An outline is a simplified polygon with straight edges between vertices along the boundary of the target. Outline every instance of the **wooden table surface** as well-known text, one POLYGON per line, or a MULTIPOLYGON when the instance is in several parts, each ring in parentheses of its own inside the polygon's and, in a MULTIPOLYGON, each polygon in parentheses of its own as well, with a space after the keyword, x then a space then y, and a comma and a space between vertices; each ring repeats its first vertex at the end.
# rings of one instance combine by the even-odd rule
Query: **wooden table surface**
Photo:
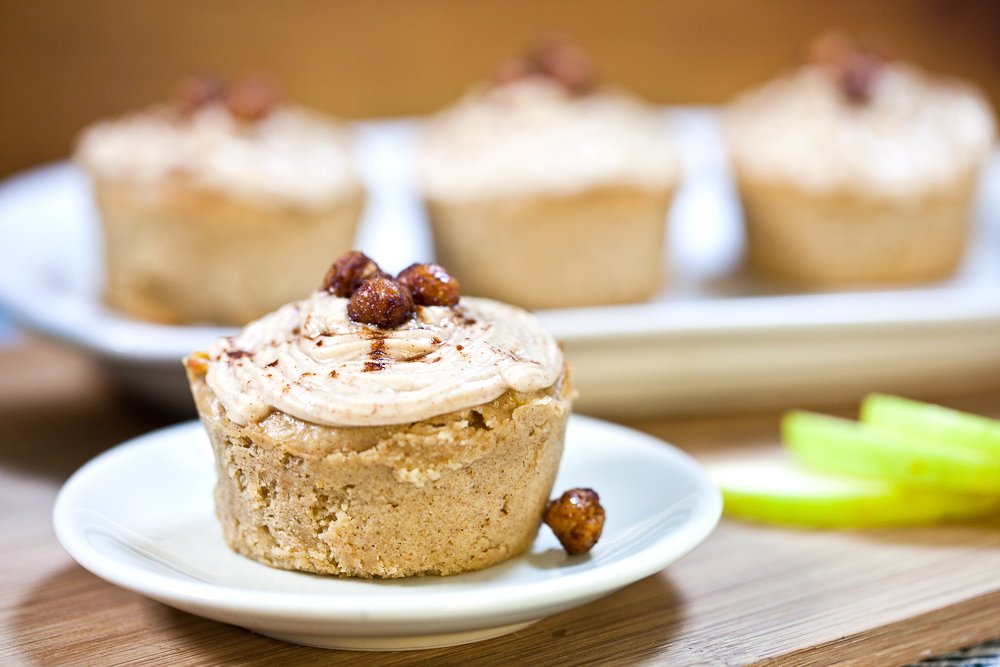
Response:
MULTIPOLYGON (((0 349, 0 449, 0 665, 325 665, 494 664, 821 665, 825 664, 900 665, 1000 635, 1000 520, 978 525, 861 532, 805 531, 764 527, 723 520, 709 539, 683 560, 612 595, 501 638, 455 648, 393 653, 331 651, 290 645, 175 610, 100 580, 75 563, 56 541, 49 516, 62 481, 90 458, 122 441, 176 420, 132 404, 117 394, 94 363, 78 352, 26 336, 17 344, 0 349)), ((634 424, 708 461, 734 450, 777 446, 778 414, 634 424)), ((988 414, 1000 414, 1000 393, 950 398, 947 404, 988 414)))

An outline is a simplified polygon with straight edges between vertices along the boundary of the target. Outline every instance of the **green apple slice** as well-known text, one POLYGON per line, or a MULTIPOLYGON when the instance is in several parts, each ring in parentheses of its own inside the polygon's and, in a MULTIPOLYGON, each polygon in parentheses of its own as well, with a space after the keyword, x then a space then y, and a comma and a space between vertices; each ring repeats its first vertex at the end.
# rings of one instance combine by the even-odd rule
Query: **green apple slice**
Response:
POLYGON ((756 457, 707 465, 707 471, 723 493, 725 511, 732 517, 759 522, 814 528, 865 528, 925 525, 979 518, 1000 511, 1000 496, 968 495, 937 493, 882 480, 850 477, 803 469, 784 457, 756 457))
POLYGON ((861 404, 860 415, 861 422, 921 434, 938 439, 962 444, 993 452, 1000 457, 1000 421, 982 416, 910 399, 882 394, 873 394, 866 397, 861 404))
POLYGON ((786 414, 782 422, 783 440, 797 461, 808 467, 844 474, 893 480, 938 490, 960 493, 1000 493, 1000 456, 966 444, 947 442, 920 434, 803 411, 792 411, 786 414))

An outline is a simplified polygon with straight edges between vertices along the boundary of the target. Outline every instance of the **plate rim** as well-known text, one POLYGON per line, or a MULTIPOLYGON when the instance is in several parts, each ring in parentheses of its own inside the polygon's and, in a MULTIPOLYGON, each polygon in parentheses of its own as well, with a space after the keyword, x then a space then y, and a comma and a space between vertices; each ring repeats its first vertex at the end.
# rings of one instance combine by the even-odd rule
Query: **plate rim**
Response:
POLYGON ((100 454, 76 471, 60 489, 53 511, 53 524, 60 544, 78 564, 107 581, 173 606, 183 605, 275 619, 293 617, 310 621, 393 622, 438 622, 466 620, 469 614, 483 616, 515 613, 538 619, 546 608, 567 608, 603 596, 657 572, 690 553, 714 531, 722 512, 721 494, 701 467, 690 455, 658 438, 628 427, 573 413, 574 428, 597 428, 625 434, 643 448, 657 448, 697 481, 695 493, 679 502, 694 500, 695 510, 683 526, 636 553, 593 570, 568 574, 554 579, 517 584, 504 589, 491 589, 488 602, 469 594, 469 589, 442 591, 420 591, 425 594, 367 596, 363 593, 309 593, 253 590, 204 582, 181 580, 162 573, 145 571, 117 560, 90 544, 72 517, 78 508, 73 502, 76 495, 110 461, 144 448, 154 448, 162 439, 196 433, 202 426, 195 420, 179 423, 130 439, 100 454), (426 595, 433 597, 434 604, 428 607, 426 595), (481 609, 488 605, 493 610, 491 615, 481 609), (595 580, 593 572, 602 572, 595 580))

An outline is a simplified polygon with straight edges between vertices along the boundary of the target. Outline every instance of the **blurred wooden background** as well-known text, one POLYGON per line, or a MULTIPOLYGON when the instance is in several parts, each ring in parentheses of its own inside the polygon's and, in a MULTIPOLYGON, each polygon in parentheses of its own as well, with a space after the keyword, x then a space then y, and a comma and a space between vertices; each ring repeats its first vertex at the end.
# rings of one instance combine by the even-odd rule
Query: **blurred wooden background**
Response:
POLYGON ((0 177, 69 154, 74 136, 88 122, 166 98, 175 82, 189 73, 213 71, 237 75, 267 71, 282 81, 288 97, 351 119, 427 113, 455 99, 469 83, 487 74, 499 59, 518 52, 538 34, 554 29, 574 36, 591 52, 603 76, 660 103, 723 103, 743 88, 769 78, 795 62, 814 34, 836 27, 854 35, 875 34, 890 40, 897 53, 935 71, 964 77, 979 83, 997 104, 1000 100, 1000 2, 996 0, 529 0, 129 0, 89 0, 85 2, 0 0, 0 177))

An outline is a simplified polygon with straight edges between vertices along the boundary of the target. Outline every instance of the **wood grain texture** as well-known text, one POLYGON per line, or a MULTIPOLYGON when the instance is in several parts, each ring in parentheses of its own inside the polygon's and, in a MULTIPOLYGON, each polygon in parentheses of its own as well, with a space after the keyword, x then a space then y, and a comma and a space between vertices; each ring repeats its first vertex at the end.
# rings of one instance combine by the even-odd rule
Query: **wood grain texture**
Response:
MULTIPOLYGON (((546 665, 899 665, 991 638, 998 633, 995 621, 1000 609, 1000 519, 976 525, 858 532, 788 530, 724 520, 710 538, 687 557, 663 571, 596 602, 544 620, 515 634, 463 647, 399 653, 340 652, 294 646, 180 612, 104 582, 75 564, 56 542, 49 518, 59 485, 79 465, 122 440, 168 423, 168 418, 122 401, 96 365, 76 352, 31 338, 18 347, 0 349, 0 533, 6 537, 0 568, 0 665, 410 665, 523 664, 546 665)), ((635 423, 641 429, 670 440, 705 460, 723 458, 736 451, 777 446, 778 414, 635 423)), ((1000 416, 1000 393, 944 398, 948 405, 1000 416)))
POLYGON ((164 99, 178 79, 195 72, 214 71, 238 74, 269 72, 279 79, 292 99, 351 119, 428 113, 455 99, 470 83, 488 74, 500 59, 519 52, 540 34, 555 30, 573 35, 591 52, 605 80, 630 88, 654 102, 669 104, 716 104, 796 63, 812 37, 833 27, 857 35, 878 34, 894 45, 896 53, 936 71, 974 80, 1000 103, 1000 15, 993 0, 906 0, 802 2, 798 0, 670 0, 571 0, 470 2, 466 0, 367 0, 361 3, 308 0, 257 2, 178 0, 93 0, 83 3, 42 1, 0 3, 0 176, 69 154, 74 135, 89 122, 164 99))

